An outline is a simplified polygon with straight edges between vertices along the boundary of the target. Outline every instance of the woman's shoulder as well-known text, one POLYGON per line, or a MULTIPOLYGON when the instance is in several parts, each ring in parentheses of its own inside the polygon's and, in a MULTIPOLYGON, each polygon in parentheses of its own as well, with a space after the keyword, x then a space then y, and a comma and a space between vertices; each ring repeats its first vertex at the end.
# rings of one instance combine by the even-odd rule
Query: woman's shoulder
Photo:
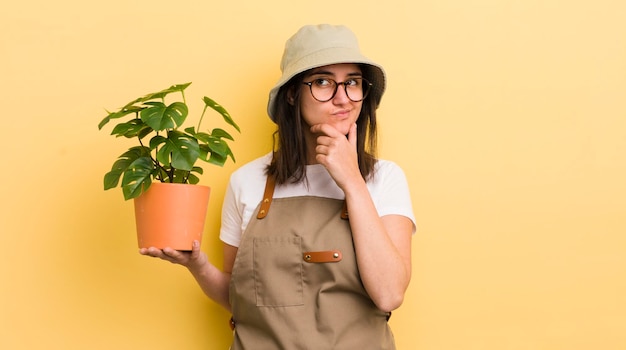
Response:
POLYGON ((272 158, 271 152, 270 153, 253 160, 245 164, 233 172, 230 177, 229 184, 229 189, 239 201, 252 201, 254 204, 261 197, 265 187, 266 177, 266 169, 272 158))
POLYGON ((244 181, 250 178, 264 178, 266 169, 270 162, 272 158, 272 154, 268 153, 245 164, 236 170, 231 174, 231 181, 239 180, 244 181))
POLYGON ((373 178, 374 181, 382 181, 389 177, 395 177, 399 176, 403 177, 404 173, 401 167, 396 163, 390 160, 382 159, 377 159, 377 161, 374 169, 373 178))
POLYGON ((377 159, 375 164, 376 169, 381 168, 400 168, 398 164, 391 160, 385 159, 377 159))

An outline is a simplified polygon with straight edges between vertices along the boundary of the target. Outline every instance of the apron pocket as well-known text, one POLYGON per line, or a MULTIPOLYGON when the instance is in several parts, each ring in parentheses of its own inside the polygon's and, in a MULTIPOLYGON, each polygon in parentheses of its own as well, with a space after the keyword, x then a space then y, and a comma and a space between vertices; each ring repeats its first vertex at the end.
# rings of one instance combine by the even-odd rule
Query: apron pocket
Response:
POLYGON ((301 237, 265 237, 263 238, 254 238, 253 255, 253 264, 256 299, 256 306, 278 307, 303 305, 303 283, 301 237))

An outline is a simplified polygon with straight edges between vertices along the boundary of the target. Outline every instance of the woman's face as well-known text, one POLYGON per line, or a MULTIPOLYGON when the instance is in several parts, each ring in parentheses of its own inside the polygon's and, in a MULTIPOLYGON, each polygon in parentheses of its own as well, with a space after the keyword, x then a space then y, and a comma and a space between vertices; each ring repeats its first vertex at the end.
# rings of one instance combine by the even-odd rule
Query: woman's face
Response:
MULTIPOLYGON (((352 124, 355 123, 360 113, 362 105, 362 101, 354 102, 347 97, 344 84, 337 84, 338 87, 335 95, 329 100, 325 102, 320 102, 314 98, 308 85, 303 84, 300 88, 303 89, 300 93, 300 107, 302 116, 305 122, 309 127, 318 124, 329 124, 345 135, 347 135, 352 124)), ((312 69, 302 80, 306 83, 312 82, 320 84, 327 83, 327 79, 331 79, 338 83, 342 83, 347 81, 352 78, 362 78, 362 74, 361 70, 357 64, 335 64, 312 69)))

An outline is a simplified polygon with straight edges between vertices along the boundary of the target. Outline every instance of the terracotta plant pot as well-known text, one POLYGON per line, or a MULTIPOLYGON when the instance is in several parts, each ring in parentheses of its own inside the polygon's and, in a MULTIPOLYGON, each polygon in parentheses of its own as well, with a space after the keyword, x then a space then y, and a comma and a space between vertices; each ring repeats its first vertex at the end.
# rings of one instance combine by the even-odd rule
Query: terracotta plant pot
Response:
POLYGON ((154 247, 161 249, 168 247, 178 250, 191 250, 193 240, 201 241, 207 211, 210 192, 210 188, 206 186, 156 182, 151 184, 149 190, 138 197, 134 199, 135 213, 138 241, 139 248, 154 247))

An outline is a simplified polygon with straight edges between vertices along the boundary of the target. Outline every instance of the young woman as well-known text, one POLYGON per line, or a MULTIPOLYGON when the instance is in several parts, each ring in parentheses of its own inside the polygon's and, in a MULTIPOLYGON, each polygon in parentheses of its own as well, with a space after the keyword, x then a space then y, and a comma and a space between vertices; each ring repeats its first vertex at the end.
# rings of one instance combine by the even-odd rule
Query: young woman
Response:
POLYGON ((381 66, 361 55, 355 35, 345 26, 320 25, 303 27, 287 41, 281 65, 282 76, 270 93, 267 113, 277 125, 275 151, 243 166, 232 174, 223 207, 220 237, 224 243, 224 271, 211 264, 196 242, 191 253, 166 249, 141 249, 141 254, 157 257, 187 267, 207 295, 233 313, 234 332, 233 349, 395 349, 393 336, 387 324, 391 311, 401 306, 411 275, 411 239, 415 224, 407 182, 401 169, 392 162, 376 159, 376 111, 385 88, 385 73, 381 66))

